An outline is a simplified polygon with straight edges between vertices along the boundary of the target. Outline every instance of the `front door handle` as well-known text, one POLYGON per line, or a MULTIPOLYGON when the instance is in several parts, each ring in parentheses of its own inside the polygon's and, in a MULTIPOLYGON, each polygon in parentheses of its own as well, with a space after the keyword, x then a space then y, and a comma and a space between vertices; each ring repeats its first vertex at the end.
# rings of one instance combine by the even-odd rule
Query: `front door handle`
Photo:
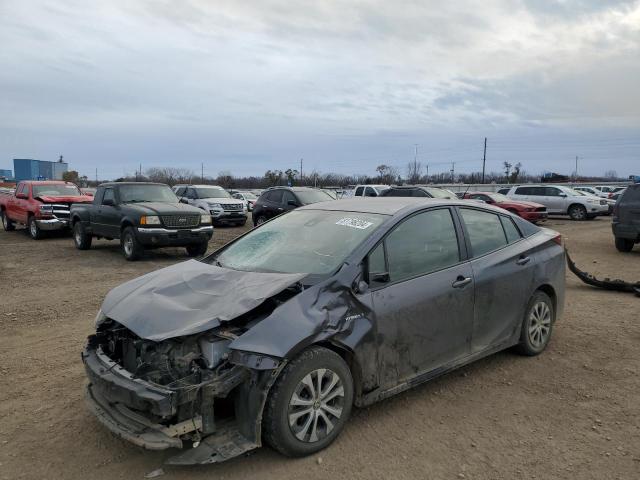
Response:
POLYGON ((469 277, 458 276, 456 280, 452 283, 452 287, 455 288, 461 288, 465 286, 470 283, 471 283, 472 279, 469 277))
POLYGON ((277 208, 278 211, 282 211, 284 209, 280 207, 277 208))
POLYGON ((517 265, 525 265, 529 263, 531 259, 530 257, 526 256, 521 256, 516 262, 517 265))

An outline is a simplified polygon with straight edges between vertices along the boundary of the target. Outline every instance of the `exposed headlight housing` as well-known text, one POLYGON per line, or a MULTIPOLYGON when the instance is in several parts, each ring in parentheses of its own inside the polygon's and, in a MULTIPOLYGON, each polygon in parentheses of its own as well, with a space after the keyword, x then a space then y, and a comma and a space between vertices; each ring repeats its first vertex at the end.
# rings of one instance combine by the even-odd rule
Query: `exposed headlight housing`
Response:
POLYGON ((96 327, 98 326, 106 320, 107 318, 106 316, 101 309, 97 312, 97 314, 95 318, 94 323, 96 327))
POLYGON ((159 225, 161 224, 160 219, 158 216, 142 216, 140 219, 140 224, 143 225, 159 225))
POLYGON ((210 224, 211 222, 211 216, 208 214, 201 214, 200 224, 210 224))
POLYGON ((53 207, 54 206, 45 204, 46 205, 40 205, 39 208, 40 213, 43 214, 52 215, 53 213, 53 207))
POLYGON ((217 208, 222 209, 222 207, 220 203, 209 203, 209 207, 212 208, 217 208))

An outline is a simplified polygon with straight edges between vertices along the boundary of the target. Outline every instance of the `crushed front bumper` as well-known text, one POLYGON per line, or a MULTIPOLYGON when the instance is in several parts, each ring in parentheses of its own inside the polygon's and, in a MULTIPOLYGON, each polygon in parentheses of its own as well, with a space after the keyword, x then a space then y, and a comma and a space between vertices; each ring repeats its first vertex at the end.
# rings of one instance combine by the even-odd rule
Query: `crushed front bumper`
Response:
MULTIPOLYGON (((109 358, 91 336, 82 356, 89 382, 86 392, 86 400, 89 409, 106 428, 119 437, 136 445, 151 450, 160 450, 175 448, 183 450, 167 460, 167 463, 179 465, 214 463, 224 461, 260 446, 259 429, 254 436, 247 427, 260 424, 256 414, 248 416, 249 422, 236 419, 222 422, 212 421, 214 404, 201 404, 203 392, 185 392, 180 389, 165 388, 134 376, 109 358), (178 422, 179 412, 187 403, 190 410, 201 411, 189 417, 182 416, 183 421, 178 422)), ((248 379, 248 370, 243 367, 236 367, 209 385, 212 396, 223 396, 248 379)))

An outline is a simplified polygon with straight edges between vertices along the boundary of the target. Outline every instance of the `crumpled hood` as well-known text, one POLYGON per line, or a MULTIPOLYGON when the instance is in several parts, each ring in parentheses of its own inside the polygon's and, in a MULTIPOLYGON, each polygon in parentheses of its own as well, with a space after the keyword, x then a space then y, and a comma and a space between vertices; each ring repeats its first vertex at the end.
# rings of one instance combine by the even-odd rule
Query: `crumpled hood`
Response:
POLYGON ((142 338, 154 341, 199 333, 214 328, 251 310, 273 296, 304 278, 306 274, 287 274, 246 272, 222 268, 194 260, 190 260, 147 274, 116 287, 107 294, 102 306, 102 313, 126 327, 142 338))

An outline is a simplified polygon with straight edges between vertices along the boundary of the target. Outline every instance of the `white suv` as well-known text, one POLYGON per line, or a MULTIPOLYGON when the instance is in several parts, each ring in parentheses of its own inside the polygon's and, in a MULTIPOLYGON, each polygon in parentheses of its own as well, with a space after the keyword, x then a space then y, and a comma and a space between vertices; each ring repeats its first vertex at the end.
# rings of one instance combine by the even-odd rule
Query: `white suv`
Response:
POLYGON ((532 201, 546 206, 550 216, 554 214, 569 215, 572 220, 582 220, 594 218, 595 216, 607 214, 609 209, 608 202, 600 198, 582 195, 569 187, 554 185, 524 185, 512 187, 506 195, 515 200, 532 201))
POLYGON ((375 197, 379 196, 386 190, 390 188, 388 185, 357 185, 354 190, 353 197, 375 197))
POLYGON ((223 188, 219 186, 205 185, 177 185, 172 188, 182 203, 186 203, 202 209, 210 213, 215 224, 226 224, 245 225, 248 216, 246 203, 242 200, 235 199, 223 188))

